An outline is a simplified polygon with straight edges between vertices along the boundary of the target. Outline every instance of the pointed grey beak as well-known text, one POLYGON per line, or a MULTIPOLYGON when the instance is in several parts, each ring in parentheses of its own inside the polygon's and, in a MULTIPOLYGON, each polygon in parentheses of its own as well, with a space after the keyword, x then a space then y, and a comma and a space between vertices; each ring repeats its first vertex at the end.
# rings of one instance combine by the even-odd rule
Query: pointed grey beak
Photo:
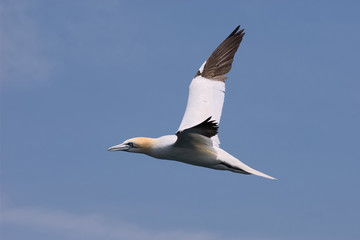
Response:
POLYGON ((130 146, 126 144, 118 144, 120 145, 116 145, 109 148, 108 151, 126 151, 131 148, 130 147, 130 146))

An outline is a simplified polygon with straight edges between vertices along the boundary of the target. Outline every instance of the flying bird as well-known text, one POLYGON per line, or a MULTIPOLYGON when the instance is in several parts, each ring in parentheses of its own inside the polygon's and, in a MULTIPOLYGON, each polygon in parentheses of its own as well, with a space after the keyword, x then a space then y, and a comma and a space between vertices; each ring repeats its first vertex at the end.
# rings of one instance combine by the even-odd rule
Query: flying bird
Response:
POLYGON ((275 179, 248 166, 224 150, 219 147, 220 143, 218 136, 218 126, 221 117, 225 93, 225 85, 226 75, 231 69, 235 54, 245 34, 243 29, 239 30, 239 25, 215 50, 205 62, 201 66, 195 75, 190 85, 188 100, 185 113, 179 128, 175 135, 168 135, 157 138, 137 137, 129 139, 118 145, 109 148, 108 151, 125 151, 135 153, 143 153, 155 158, 162 159, 173 160, 189 164, 220 170, 226 170, 243 174, 251 174, 271 179, 275 179))

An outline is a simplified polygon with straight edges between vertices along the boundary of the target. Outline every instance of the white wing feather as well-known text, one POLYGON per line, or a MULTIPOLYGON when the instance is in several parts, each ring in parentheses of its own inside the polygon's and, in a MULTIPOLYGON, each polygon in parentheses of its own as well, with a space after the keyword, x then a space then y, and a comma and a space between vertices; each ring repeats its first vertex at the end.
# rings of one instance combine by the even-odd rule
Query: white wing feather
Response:
MULTIPOLYGON (((244 28, 239 31, 240 25, 214 50, 214 51, 206 61, 202 65, 192 81, 189 90, 189 95, 186 110, 182 121, 178 130, 181 131, 195 126, 201 123, 209 117, 219 125, 220 121, 223 106, 225 93, 225 81, 227 77, 225 76, 231 69, 234 56, 241 42, 244 35, 244 28)), ((215 146, 219 146, 220 142, 218 136, 216 135, 211 138, 215 146)))
MULTIPOLYGON (((219 125, 224 101, 225 91, 225 83, 220 81, 216 81, 205 78, 199 75, 193 79, 190 85, 189 89, 189 93, 187 105, 183 119, 178 130, 181 131, 185 129, 190 128, 202 122, 206 119, 211 116, 211 119, 216 121, 219 125)), ((217 146, 221 143, 217 135, 211 138, 217 146)))

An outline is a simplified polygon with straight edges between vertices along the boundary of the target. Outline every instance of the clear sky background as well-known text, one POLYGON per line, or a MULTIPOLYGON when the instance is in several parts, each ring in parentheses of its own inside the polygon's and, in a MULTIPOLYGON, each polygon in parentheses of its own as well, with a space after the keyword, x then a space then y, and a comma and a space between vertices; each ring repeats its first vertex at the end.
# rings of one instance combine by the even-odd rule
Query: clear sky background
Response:
POLYGON ((360 239, 359 217, 360 213, 360 93, 360 26, 359 1, 95 1, 1 0, 1 189, 1 240, 35 239, 40 240, 114 239, 148 240, 186 239, 191 240, 239 239, 252 240, 299 240, 360 239), (278 181, 197 167, 176 162, 153 159, 148 156, 121 152, 106 152, 107 148, 135 136, 155 137, 176 133, 185 109, 190 81, 202 63, 226 36, 240 23, 247 31, 237 54, 227 82, 227 92, 220 129, 220 138, 223 148, 250 166, 279 179, 278 181))

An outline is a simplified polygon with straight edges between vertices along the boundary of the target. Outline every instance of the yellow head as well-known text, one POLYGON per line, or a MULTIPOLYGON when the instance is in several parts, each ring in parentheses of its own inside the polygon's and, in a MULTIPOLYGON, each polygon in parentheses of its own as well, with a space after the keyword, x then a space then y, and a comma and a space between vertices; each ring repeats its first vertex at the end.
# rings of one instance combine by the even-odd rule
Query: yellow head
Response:
POLYGON ((108 151, 125 151, 139 153, 150 153, 148 152, 152 149, 153 145, 154 147, 155 139, 144 137, 135 137, 137 138, 132 138, 125 141, 123 143, 109 148, 108 151))

